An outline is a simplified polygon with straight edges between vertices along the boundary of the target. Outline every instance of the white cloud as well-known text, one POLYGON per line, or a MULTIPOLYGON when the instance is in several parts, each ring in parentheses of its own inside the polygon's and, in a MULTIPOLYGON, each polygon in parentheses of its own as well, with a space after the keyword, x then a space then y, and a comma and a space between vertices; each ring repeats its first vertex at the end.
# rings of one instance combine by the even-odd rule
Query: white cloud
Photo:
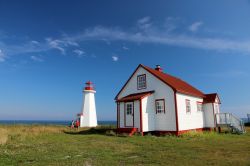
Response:
POLYGON ((34 61, 39 62, 43 62, 44 60, 40 57, 42 56, 30 56, 30 58, 34 61))
POLYGON ((129 50, 129 48, 125 46, 121 47, 125 50, 129 50))
POLYGON ((176 46, 211 50, 220 51, 235 51, 250 54, 250 41, 241 41, 219 38, 213 37, 215 38, 198 37, 182 34, 175 34, 167 33, 163 31, 159 30, 149 31, 147 33, 133 32, 124 31, 120 29, 116 28, 110 28, 102 27, 98 26, 91 29, 88 29, 78 35, 72 36, 71 40, 82 41, 93 40, 97 40, 101 38, 106 38, 111 41, 122 41, 138 43, 146 43, 159 44, 176 46))
POLYGON ((47 40, 48 44, 50 47, 58 50, 63 54, 65 54, 65 50, 62 45, 63 42, 60 40, 53 40, 50 38, 45 39, 47 40))
POLYGON ((117 62, 119 59, 119 57, 117 56, 112 56, 112 60, 115 62, 117 62))
POLYGON ((193 32, 199 31, 198 30, 203 24, 203 22, 199 21, 197 22, 195 22, 188 27, 189 30, 193 32))
POLYGON ((142 18, 137 21, 137 25, 139 29, 146 30, 150 28, 151 28, 152 24, 150 21, 151 21, 151 18, 147 16, 147 17, 142 18))
POLYGON ((82 57, 85 53, 85 52, 79 49, 76 49, 72 51, 74 52, 74 53, 78 55, 78 57, 82 57))
POLYGON ((5 55, 1 49, 0 50, 0 62, 4 62, 5 60, 5 55))
MULTIPOLYGON (((145 17, 139 20, 138 20, 135 26, 128 30, 124 30, 118 27, 105 27, 99 26, 88 28, 81 32, 75 34, 65 35, 65 34, 60 37, 56 38, 48 38, 43 41, 36 41, 34 40, 23 42, 25 44, 13 45, 8 45, 1 41, 0 42, 0 46, 4 51, 4 55, 1 50, 0 59, 1 61, 10 56, 21 54, 34 53, 39 53, 49 51, 55 49, 59 51, 65 55, 68 50, 79 50, 81 51, 72 51, 81 56, 85 54, 79 48, 79 43, 90 41, 105 41, 111 42, 118 41, 144 44, 142 43, 151 44, 158 44, 172 46, 185 47, 208 50, 227 52, 234 52, 246 54, 250 55, 250 40, 237 40, 225 38, 213 37, 204 37, 193 34, 191 35, 184 32, 172 32, 176 25, 174 21, 178 18, 167 18, 168 21, 171 21, 172 27, 167 28, 163 26, 156 26, 151 23, 151 17, 145 17), (138 26, 140 27, 138 30, 138 26)), ((201 22, 196 22, 190 26, 190 31, 196 31, 204 24, 201 22)), ((127 50, 127 47, 123 47, 124 50, 127 50)))
POLYGON ((140 24, 144 24, 149 22, 151 18, 149 16, 145 16, 147 17, 144 17, 138 20, 137 23, 140 24))
POLYGON ((35 45, 41 44, 37 41, 33 40, 30 42, 35 45))
POLYGON ((181 20, 180 18, 176 17, 167 17, 165 20, 164 25, 163 25, 167 33, 168 32, 169 33, 170 32, 176 29, 177 29, 177 27, 179 23, 181 20))

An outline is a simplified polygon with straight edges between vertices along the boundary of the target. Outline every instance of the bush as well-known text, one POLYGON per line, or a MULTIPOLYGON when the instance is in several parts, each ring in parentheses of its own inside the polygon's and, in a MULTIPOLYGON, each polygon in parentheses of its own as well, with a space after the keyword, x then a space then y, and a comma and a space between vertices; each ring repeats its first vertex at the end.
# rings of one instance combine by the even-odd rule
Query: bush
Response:
POLYGON ((112 130, 107 130, 106 133, 107 136, 116 136, 116 133, 112 130))
POLYGON ((250 126, 250 122, 246 122, 248 123, 245 123, 245 126, 250 126))

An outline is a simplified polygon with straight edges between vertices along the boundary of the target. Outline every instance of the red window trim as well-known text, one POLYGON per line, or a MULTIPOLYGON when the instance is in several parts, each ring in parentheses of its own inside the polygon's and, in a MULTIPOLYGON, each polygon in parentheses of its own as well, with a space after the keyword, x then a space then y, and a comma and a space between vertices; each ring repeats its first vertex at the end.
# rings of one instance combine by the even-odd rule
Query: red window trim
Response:
POLYGON ((147 79, 146 74, 140 74, 142 75, 138 75, 137 78, 137 90, 140 90, 148 88, 147 87, 147 79), (140 76, 145 76, 145 87, 141 88, 139 88, 139 77, 142 77, 140 76))
POLYGON ((164 115, 165 113, 165 108, 166 110, 165 105, 165 99, 156 99, 155 102, 155 111, 157 115, 157 113, 156 102, 159 101, 163 101, 164 105, 163 104, 164 108, 164 115))
POLYGON ((134 101, 130 102, 124 102, 124 127, 134 127, 134 101), (132 110, 133 112, 132 111, 133 121, 133 125, 131 126, 126 126, 126 105, 127 103, 131 103, 132 105, 132 110))
MULTIPOLYGON (((198 104, 204 105, 203 104, 203 102, 196 101, 198 102, 196 102, 197 104, 197 112, 199 112, 198 109, 198 104)), ((202 109, 201 112, 203 111, 202 109)))
POLYGON ((191 103, 189 99, 186 99, 186 113, 192 113, 191 112, 191 103), (188 112, 187 108, 187 104, 189 101, 190 107, 190 112, 188 112))

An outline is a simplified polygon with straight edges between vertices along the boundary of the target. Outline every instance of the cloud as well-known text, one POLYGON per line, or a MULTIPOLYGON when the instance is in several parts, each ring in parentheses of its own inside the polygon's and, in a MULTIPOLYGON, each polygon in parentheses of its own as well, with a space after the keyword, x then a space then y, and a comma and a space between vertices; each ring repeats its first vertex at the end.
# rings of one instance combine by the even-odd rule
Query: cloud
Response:
POLYGON ((148 16, 146 17, 144 17, 138 20, 137 23, 140 24, 144 24, 149 22, 151 18, 148 16))
POLYGON ((85 53, 85 52, 79 49, 76 49, 72 51, 74 52, 74 53, 78 55, 78 57, 82 57, 85 53))
POLYGON ((203 22, 199 21, 197 22, 195 22, 188 27, 189 30, 193 32, 199 31, 198 30, 203 24, 203 22))
POLYGON ((115 62, 117 62, 119 59, 119 57, 117 56, 112 56, 112 60, 115 62))
POLYGON ((53 40, 50 38, 45 39, 47 40, 48 44, 51 48, 59 50, 62 54, 65 54, 65 49, 60 45, 62 45, 62 41, 60 40, 53 40))
POLYGON ((31 59, 36 62, 43 62, 44 60, 40 57, 42 56, 30 56, 31 59))
POLYGON ((0 50, 0 62, 4 62, 5 60, 5 55, 1 49, 0 50))
POLYGON ((129 50, 129 48, 125 46, 121 47, 125 50, 129 50))
POLYGON ((177 27, 181 19, 177 17, 167 17, 165 20, 164 24, 163 24, 165 31, 169 33, 170 32, 176 29, 177 29, 177 27))
MULTIPOLYGON (((125 30, 119 27, 109 27, 99 26, 91 27, 77 33, 73 34, 65 34, 56 38, 52 38, 50 37, 40 41, 33 40, 27 41, 22 44, 11 45, 4 43, 3 39, 0 40, 0 47, 4 51, 4 55, 1 50, 0 59, 2 61, 8 57, 21 54, 34 53, 39 53, 46 52, 52 50, 58 50, 61 54, 66 55, 68 50, 75 50, 72 52, 81 56, 85 54, 79 48, 79 44, 82 44, 84 42, 93 42, 104 41, 109 43, 118 41, 119 42, 127 42, 139 44, 159 44, 163 45, 207 50, 218 51, 228 53, 234 52, 246 54, 250 55, 250 40, 240 40, 224 38, 220 38, 215 36, 211 37, 205 37, 200 35, 194 34, 190 35, 184 31, 172 32, 177 26, 175 22, 179 19, 171 17, 167 18, 168 26, 165 21, 162 26, 158 25, 158 26, 151 24, 151 17, 145 17, 138 20, 134 26, 125 30), (170 23, 172 24, 170 27, 170 23)), ((198 30, 203 24, 200 20, 200 22, 196 22, 189 26, 190 30, 194 32, 198 30)), ((124 50, 127 50, 127 47, 123 47, 124 50)))
POLYGON ((118 28, 110 28, 97 26, 93 28, 88 29, 81 33, 71 37, 71 40, 80 41, 97 40, 101 38, 105 38, 111 41, 123 41, 137 43, 158 44, 174 46, 185 47, 195 48, 202 49, 220 51, 233 51, 250 54, 250 40, 246 41, 241 41, 219 38, 197 37, 184 34, 177 34, 167 33, 163 31, 159 30, 150 31, 146 33, 124 31, 118 28))
POLYGON ((151 28, 152 24, 150 21, 151 21, 151 18, 147 16, 148 17, 144 17, 138 20, 137 23, 138 28, 142 30, 146 30, 150 28, 151 28))

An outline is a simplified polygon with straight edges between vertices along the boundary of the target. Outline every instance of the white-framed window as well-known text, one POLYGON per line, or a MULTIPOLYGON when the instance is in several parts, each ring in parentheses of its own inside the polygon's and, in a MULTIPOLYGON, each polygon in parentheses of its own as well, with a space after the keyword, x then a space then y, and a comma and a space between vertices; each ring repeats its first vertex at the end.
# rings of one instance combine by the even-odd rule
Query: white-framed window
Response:
POLYGON ((202 112, 203 110, 203 106, 201 102, 197 102, 197 110, 198 112, 202 112))
POLYGON ((165 100, 163 99, 157 99, 155 102, 156 114, 161 113, 165 113, 165 100))
POLYGON ((186 113, 191 113, 191 107, 190 100, 186 99, 186 113))
POLYGON ((127 103, 126 106, 126 114, 128 115, 132 115, 132 111, 133 107, 132 103, 127 103))
POLYGON ((137 78, 137 88, 138 90, 142 89, 146 89, 146 74, 142 74, 144 75, 138 75, 137 78))

